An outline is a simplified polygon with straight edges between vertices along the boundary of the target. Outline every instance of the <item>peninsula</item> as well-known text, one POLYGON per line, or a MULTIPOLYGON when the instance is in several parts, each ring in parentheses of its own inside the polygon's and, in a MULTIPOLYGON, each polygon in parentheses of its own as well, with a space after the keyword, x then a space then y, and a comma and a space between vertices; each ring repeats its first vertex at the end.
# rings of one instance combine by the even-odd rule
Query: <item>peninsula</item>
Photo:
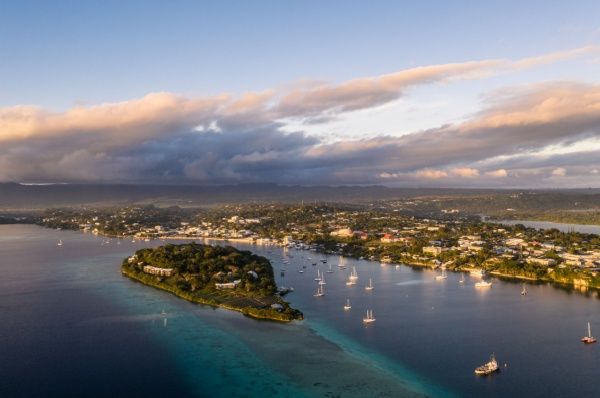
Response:
POLYGON ((177 245, 169 244, 155 248, 140 249, 132 256, 123 260, 122 267, 122 275, 147 285, 167 291, 191 302, 234 310, 254 318, 281 321, 286 322, 303 319, 303 313, 293 308, 278 295, 270 261, 264 257, 230 247, 215 246, 192 243, 177 245))

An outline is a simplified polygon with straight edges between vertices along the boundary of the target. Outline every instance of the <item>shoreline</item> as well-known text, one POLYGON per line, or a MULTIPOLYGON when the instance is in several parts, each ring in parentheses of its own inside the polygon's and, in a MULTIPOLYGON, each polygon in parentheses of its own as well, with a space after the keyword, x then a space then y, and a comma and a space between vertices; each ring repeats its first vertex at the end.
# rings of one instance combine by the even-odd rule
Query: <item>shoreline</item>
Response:
POLYGON ((205 305, 215 308, 221 308, 242 313, 244 315, 259 320, 264 320, 288 323, 298 320, 303 320, 303 316, 300 311, 300 318, 293 317, 276 311, 276 310, 268 308, 263 309, 254 307, 240 307, 224 303, 220 303, 216 300, 211 298, 206 298, 195 296, 179 290, 171 288, 160 283, 141 278, 135 273, 121 267, 121 275, 134 281, 172 294, 177 297, 196 304, 205 305))
MULTIPOLYGON (((558 280, 550 278, 539 278, 522 275, 509 274, 498 271, 486 271, 490 276, 494 276, 498 279, 506 279, 555 284, 559 286, 572 288, 576 290, 586 290, 591 289, 600 291, 600 286, 590 286, 587 280, 583 279, 577 279, 581 282, 570 282, 558 280)), ((256 244, 253 239, 245 238, 190 237, 163 237, 161 238, 149 238, 152 240, 188 240, 192 241, 211 240, 221 242, 226 242, 252 244, 256 244)), ((414 260, 409 262, 389 263, 390 266, 398 264, 406 266, 435 269, 438 268, 433 264, 419 262, 414 260)), ((120 239, 136 238, 132 235, 124 236, 117 236, 99 233, 97 236, 101 236, 120 239)), ((466 267, 463 269, 456 269, 448 268, 447 271, 460 272, 468 272, 472 269, 478 269, 471 267, 466 267)), ((263 246, 269 246, 282 247, 275 243, 271 243, 263 246)), ((372 260, 364 259, 367 261, 375 263, 381 261, 376 259, 372 260)), ((349 256, 339 255, 343 257, 356 259, 355 257, 349 256)), ((327 255, 328 253, 318 252, 316 253, 327 255)), ((73 230, 85 233, 87 233, 80 230, 73 230)), ((145 240, 135 239, 142 242, 145 240)), ((241 312, 240 310, 232 309, 241 312)))

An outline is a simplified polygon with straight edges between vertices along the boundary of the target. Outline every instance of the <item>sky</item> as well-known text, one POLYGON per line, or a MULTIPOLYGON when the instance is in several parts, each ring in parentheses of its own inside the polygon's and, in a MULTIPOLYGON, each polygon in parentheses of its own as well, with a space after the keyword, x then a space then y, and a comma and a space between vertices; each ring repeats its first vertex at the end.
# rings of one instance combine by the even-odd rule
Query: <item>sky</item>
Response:
POLYGON ((0 1, 0 182, 44 183, 93 182, 213 184, 266 182, 309 185, 380 184, 391 186, 523 188, 600 187, 600 21, 599 1, 451 1, 295 1, 68 1, 0 1))

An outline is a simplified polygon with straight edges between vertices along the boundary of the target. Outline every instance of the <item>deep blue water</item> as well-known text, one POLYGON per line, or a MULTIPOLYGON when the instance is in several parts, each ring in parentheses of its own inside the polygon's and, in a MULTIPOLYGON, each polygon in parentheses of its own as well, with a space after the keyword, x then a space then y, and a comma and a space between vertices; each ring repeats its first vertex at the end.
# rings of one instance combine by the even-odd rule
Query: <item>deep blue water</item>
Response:
POLYGON ((348 270, 337 270, 338 258, 329 257, 335 273, 327 274, 326 297, 314 297, 316 267, 325 270, 327 266, 312 267, 311 263, 322 257, 315 253, 235 244, 271 258, 279 280, 279 269, 286 268, 284 283, 297 289, 287 298, 305 313, 306 321, 287 324, 257 321, 233 312, 190 304, 171 295, 125 279, 119 273, 120 260, 143 246, 158 245, 164 242, 132 243, 128 240, 102 245, 104 239, 76 232, 51 230, 32 226, 0 226, 0 397, 130 396, 263 397, 325 396, 329 397, 480 396, 502 397, 599 396, 600 384, 594 381, 600 361, 600 346, 582 346, 578 339, 584 334, 587 320, 600 333, 599 303, 595 294, 583 294, 546 285, 528 285, 529 295, 520 296, 521 284, 495 280, 491 290, 478 291, 469 277, 464 285, 458 284, 459 275, 450 273, 445 281, 434 281, 435 271, 403 266, 398 268, 365 261, 345 260, 348 270), (473 369, 485 361, 493 351, 504 366, 500 374, 482 379, 473 375, 473 369), (344 282, 352 266, 356 265, 360 279, 356 286, 347 287, 344 282), (361 320, 366 309, 373 309, 377 322, 365 327, 361 320), (363 287, 371 276, 376 290, 368 293, 363 287), (347 297, 354 307, 348 312, 342 309, 347 297), (297 273, 303 264, 308 265, 304 274, 297 273), (55 246, 59 238, 65 242, 63 247, 55 246))

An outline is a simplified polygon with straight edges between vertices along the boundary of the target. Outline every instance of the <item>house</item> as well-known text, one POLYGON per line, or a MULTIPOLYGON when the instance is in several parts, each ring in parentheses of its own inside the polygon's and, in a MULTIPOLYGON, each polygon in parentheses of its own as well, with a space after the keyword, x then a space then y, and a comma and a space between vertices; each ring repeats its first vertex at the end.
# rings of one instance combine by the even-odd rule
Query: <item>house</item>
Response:
POLYGON ((436 246, 424 246, 422 250, 423 254, 439 255, 442 251, 442 247, 436 246))
POLYGON ((232 289, 236 288, 239 283, 241 283, 241 279, 237 279, 239 280, 234 280, 233 282, 223 283, 215 283, 215 287, 218 289, 232 289))
POLYGON ((159 276, 171 277, 173 273, 174 270, 171 268, 163 268, 147 265, 143 267, 143 271, 146 273, 159 276))

